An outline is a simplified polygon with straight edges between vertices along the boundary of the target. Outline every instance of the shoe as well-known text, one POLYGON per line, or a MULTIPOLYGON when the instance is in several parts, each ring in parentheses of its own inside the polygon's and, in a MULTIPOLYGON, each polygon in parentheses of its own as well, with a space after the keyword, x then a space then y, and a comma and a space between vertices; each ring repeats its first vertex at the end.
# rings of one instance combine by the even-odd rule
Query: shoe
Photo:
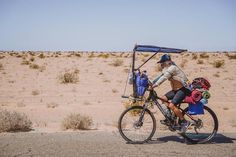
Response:
POLYGON ((185 121, 181 122, 181 127, 180 131, 181 133, 185 133, 188 129, 191 123, 189 121, 183 120, 185 121))

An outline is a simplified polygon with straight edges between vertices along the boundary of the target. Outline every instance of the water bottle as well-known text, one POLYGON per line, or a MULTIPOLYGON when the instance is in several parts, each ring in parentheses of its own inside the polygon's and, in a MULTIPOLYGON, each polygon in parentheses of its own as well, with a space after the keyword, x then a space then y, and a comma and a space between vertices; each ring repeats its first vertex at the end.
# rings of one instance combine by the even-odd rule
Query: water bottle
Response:
POLYGON ((171 118, 172 115, 169 108, 164 104, 163 103, 162 108, 163 108, 165 113, 166 113, 167 117, 171 118))

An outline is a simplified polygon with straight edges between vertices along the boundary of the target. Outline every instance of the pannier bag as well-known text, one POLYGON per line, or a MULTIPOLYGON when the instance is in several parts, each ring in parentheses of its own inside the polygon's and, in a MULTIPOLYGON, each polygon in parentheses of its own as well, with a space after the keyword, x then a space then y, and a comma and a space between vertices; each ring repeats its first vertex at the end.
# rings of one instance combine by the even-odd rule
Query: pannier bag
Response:
POLYGON ((143 72, 141 74, 140 72, 136 74, 136 95, 139 96, 143 96, 148 86, 148 78, 147 74, 143 72))
POLYGON ((191 85, 192 87, 192 91, 191 96, 187 96, 185 99, 185 102, 189 103, 189 114, 193 115, 204 114, 204 104, 205 106, 208 102, 209 97, 210 99, 210 93, 208 91, 211 86, 208 80, 204 79, 206 78, 199 77, 194 79, 191 85))
POLYGON ((195 115, 204 114, 204 105, 200 100, 198 103, 194 104, 189 103, 189 108, 188 113, 191 115, 195 115))

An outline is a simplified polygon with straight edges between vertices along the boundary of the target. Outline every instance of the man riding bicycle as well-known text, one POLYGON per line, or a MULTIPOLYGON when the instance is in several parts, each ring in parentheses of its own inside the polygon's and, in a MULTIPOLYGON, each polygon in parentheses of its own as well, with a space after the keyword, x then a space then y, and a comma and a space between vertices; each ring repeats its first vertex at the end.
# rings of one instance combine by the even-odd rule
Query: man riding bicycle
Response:
MULTIPOLYGON (((168 101, 167 107, 170 109, 179 117, 180 121, 181 128, 181 132, 185 132, 188 128, 190 124, 190 122, 184 119, 184 117, 182 113, 178 108, 176 105, 180 104, 184 99, 187 96, 191 94, 191 92, 187 85, 188 84, 188 80, 184 72, 172 61, 170 56, 166 54, 164 54, 158 62, 161 66, 162 70, 162 74, 157 76, 152 82, 153 84, 151 87, 152 89, 161 85, 164 81, 169 80, 172 88, 172 90, 168 92, 163 96, 161 97, 164 101, 168 101)), ((161 123, 165 123, 168 121, 166 120, 162 120, 161 123)))

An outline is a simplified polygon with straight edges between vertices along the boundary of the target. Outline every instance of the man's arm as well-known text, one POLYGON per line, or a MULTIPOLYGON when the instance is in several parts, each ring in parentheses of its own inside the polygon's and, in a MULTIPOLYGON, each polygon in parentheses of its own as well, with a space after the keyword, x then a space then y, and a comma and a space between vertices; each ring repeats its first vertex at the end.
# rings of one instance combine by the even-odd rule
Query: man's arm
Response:
POLYGON ((175 68, 176 67, 172 66, 168 68, 163 74, 158 77, 155 78, 153 82, 155 81, 156 82, 152 84, 154 84, 153 87, 154 88, 161 85, 163 82, 172 77, 172 76, 174 72, 175 68))

